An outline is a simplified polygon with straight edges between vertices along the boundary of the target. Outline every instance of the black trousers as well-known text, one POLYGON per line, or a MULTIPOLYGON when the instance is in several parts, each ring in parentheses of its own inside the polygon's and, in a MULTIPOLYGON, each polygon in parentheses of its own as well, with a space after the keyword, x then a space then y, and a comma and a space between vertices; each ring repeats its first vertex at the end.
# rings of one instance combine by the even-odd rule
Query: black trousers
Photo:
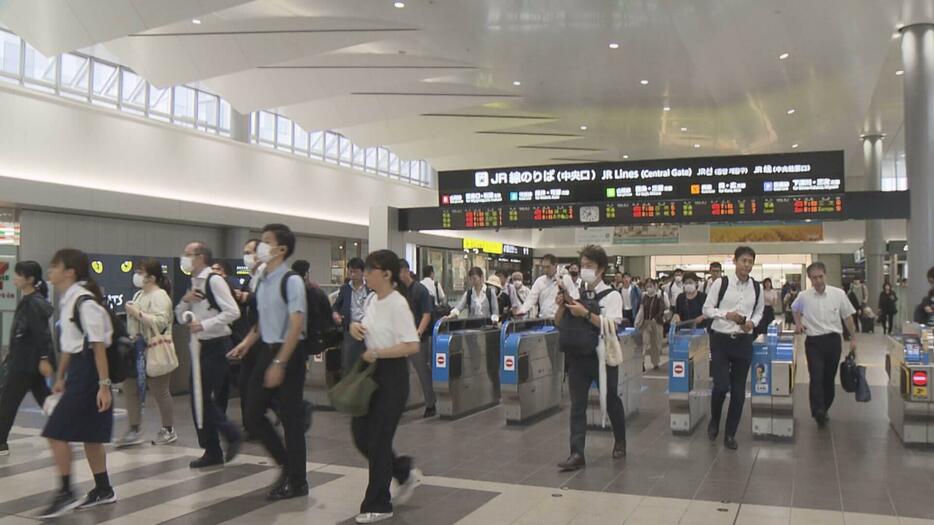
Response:
POLYGON ((635 316, 633 313, 633 310, 624 310, 623 313, 623 318, 629 321, 629 325, 627 326, 634 326, 634 322, 635 316))
MULTIPOLYGON (((571 401, 570 426, 570 452, 584 455, 586 436, 586 413, 591 385, 599 380, 599 362, 596 355, 588 356, 573 356, 566 354, 566 360, 568 367, 568 382, 571 401)), ((623 404, 618 394, 618 367, 606 366, 607 400, 607 410, 616 441, 625 441, 625 417, 623 404)))
POLYGON ((885 334, 891 334, 894 327, 894 319, 895 313, 881 313, 881 321, 883 328, 885 334))
POLYGON ((257 355, 262 349, 260 343, 252 346, 245 356, 241 359, 240 364, 238 382, 238 387, 240 398, 241 418, 244 429, 246 426, 247 405, 249 394, 249 382, 257 359, 257 355))
POLYGON ((41 407, 51 392, 43 376, 36 371, 35 373, 25 373, 15 370, 9 370, 6 387, 0 396, 0 444, 7 442, 12 427, 18 410, 27 392, 31 392, 38 405, 41 407))
MULTIPOLYGON (((203 404, 203 428, 197 431, 199 445, 209 455, 219 457, 223 454, 220 446, 219 433, 229 442, 239 440, 241 435, 235 424, 227 419, 225 411, 220 404, 225 381, 227 381, 229 364, 226 355, 232 347, 231 341, 228 336, 209 340, 202 340, 200 357, 203 404)), ((191 396, 193 419, 195 414, 194 405, 194 395, 191 396)))
POLYGON ((407 400, 409 388, 409 375, 406 358, 379 359, 374 377, 378 387, 370 401, 369 410, 366 416, 352 418, 351 428, 355 446, 369 461, 369 479, 363 502, 360 507, 360 513, 386 513, 392 511, 390 488, 393 477, 401 484, 408 479, 413 462, 410 457, 396 456, 393 450, 393 440, 407 400))
POLYGON ((810 378, 809 397, 812 417, 826 414, 835 399, 835 378, 839 367, 842 345, 840 334, 831 333, 819 336, 808 336, 805 340, 805 351, 810 378))
POLYGON ((257 358, 249 380, 247 406, 245 419, 247 430, 251 435, 259 439, 269 453, 293 483, 300 484, 306 482, 306 466, 307 456, 303 415, 303 395, 306 370, 306 363, 304 351, 298 347, 292 354, 286 366, 284 378, 279 387, 272 389, 264 387, 265 374, 279 350, 281 345, 275 344, 256 348, 257 358), (275 401, 278 408, 278 413, 283 426, 284 440, 280 438, 273 425, 265 414, 275 401))
POLYGON ((746 383, 751 363, 753 338, 751 334, 738 335, 734 338, 730 335, 713 331, 710 336, 710 343, 712 359, 712 368, 714 384, 711 399, 711 418, 718 426, 727 392, 731 393, 725 429, 725 434, 730 437, 735 436, 740 422, 745 401, 746 383))

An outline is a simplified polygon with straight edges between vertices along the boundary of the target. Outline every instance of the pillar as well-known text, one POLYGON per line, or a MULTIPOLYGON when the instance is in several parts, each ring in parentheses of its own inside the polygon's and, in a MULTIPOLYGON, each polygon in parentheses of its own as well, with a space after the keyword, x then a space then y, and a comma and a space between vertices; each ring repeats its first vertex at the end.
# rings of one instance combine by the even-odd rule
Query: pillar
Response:
MULTIPOLYGON (((866 284, 868 288, 868 303, 874 310, 878 308, 878 300, 883 284, 883 272, 886 249, 883 233, 882 223, 880 219, 865 220, 865 240, 864 245, 866 284)), ((882 173, 883 135, 879 134, 862 135, 863 143, 863 157, 868 191, 882 191, 882 173)))
POLYGON ((908 223, 908 294, 909 304, 918 304, 929 288, 926 278, 926 272, 934 263, 934 196, 934 23, 906 25, 902 30, 901 50, 904 73, 902 77, 904 96, 906 166, 910 199, 910 217, 908 223))
POLYGON ((369 221, 368 250, 373 251, 384 249, 389 249, 396 253, 400 258, 405 257, 405 246, 402 233, 399 229, 399 213, 398 209, 385 206, 375 206, 370 208, 369 221))
POLYGON ((224 229, 224 242, 223 249, 218 251, 218 255, 227 258, 237 259, 243 257, 243 246, 252 236, 249 228, 230 227, 224 229))
MULTIPOLYGON (((812 262, 820 261, 826 266, 825 280, 826 284, 838 287, 842 287, 842 258, 840 254, 812 254, 812 262)), ((806 272, 802 272, 802 279, 807 280, 806 272)), ((810 287, 809 280, 806 287, 810 287)))
POLYGON ((231 109, 230 123, 231 131, 231 138, 234 140, 245 143, 250 143, 250 115, 245 113, 245 115, 231 109))

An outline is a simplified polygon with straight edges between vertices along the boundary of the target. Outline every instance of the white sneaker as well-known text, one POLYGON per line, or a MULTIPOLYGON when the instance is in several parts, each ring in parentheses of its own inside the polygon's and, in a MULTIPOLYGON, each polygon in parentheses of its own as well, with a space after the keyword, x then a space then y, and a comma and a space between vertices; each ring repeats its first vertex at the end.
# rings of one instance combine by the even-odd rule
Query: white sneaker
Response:
POLYGON ((405 483, 397 485, 391 486, 391 501, 394 506, 400 505, 404 505, 410 500, 414 493, 415 488, 422 483, 422 473, 420 470, 413 468, 410 472, 409 476, 405 483))
POLYGON ((122 448, 140 445, 143 443, 143 440, 140 433, 132 430, 128 430, 123 436, 115 442, 116 448, 122 448))
POLYGON ((164 428, 162 428, 158 433, 156 437, 152 442, 153 445, 166 445, 174 442, 178 440, 178 435, 174 429, 170 431, 164 428))
POLYGON ((393 517, 393 513, 389 512, 390 513, 362 513, 358 514, 355 518, 355 523, 360 524, 365 524, 374 523, 390 519, 393 517))

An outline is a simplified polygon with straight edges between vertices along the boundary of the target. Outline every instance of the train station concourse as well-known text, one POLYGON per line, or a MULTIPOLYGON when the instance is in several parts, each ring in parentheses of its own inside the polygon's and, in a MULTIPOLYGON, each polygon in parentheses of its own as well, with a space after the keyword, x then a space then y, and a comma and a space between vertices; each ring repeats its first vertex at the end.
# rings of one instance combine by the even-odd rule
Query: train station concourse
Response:
POLYGON ((934 525, 934 1, 924 0, 0 0, 0 525, 201 525, 390 523, 404 525, 934 525))

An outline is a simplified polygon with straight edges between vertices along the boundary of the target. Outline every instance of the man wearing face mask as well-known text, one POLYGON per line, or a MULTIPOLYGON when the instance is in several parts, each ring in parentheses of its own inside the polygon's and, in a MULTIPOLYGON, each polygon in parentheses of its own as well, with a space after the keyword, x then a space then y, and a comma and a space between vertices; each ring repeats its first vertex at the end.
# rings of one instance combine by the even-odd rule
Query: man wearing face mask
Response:
MULTIPOLYGON (((681 295, 684 291, 683 282, 683 270, 678 268, 673 271, 672 280, 662 289, 666 308, 667 309, 666 320, 670 320, 673 314, 677 297, 681 295)), ((669 323, 665 322, 665 336, 667 333, 669 323)))
POLYGON ((182 271, 191 274, 191 287, 174 310, 178 323, 186 323, 185 313, 192 312, 196 319, 187 324, 191 332, 199 339, 201 346, 200 361, 203 398, 203 428, 197 431, 200 446, 205 451, 202 457, 190 463, 192 468, 201 468, 218 465, 231 461, 239 453, 242 437, 236 425, 228 420, 225 413, 218 404, 229 370, 227 354, 232 347, 230 325, 240 317, 240 311, 227 282, 220 276, 212 272, 210 266, 212 253, 203 242, 191 242, 185 247, 181 262, 182 271), (221 450, 219 432, 228 443, 226 455, 221 450))
POLYGON ((523 274, 517 271, 513 273, 511 277, 513 285, 515 288, 517 296, 521 305, 527 300, 530 290, 525 284, 523 280, 523 274))
POLYGON ((706 294, 698 291, 698 277, 692 272, 688 272, 684 277, 684 292, 676 298, 675 313, 672 321, 675 323, 694 321, 697 327, 701 327, 705 325, 705 319, 703 315, 703 308, 706 298, 706 294))
MULTIPOLYGON (((640 308, 635 318, 635 327, 639 328, 643 338, 643 354, 649 354, 654 369, 658 369, 660 364, 661 342, 663 338, 662 327, 664 320, 664 314, 666 310, 664 300, 659 294, 657 283, 654 279, 649 278, 645 279, 645 291, 640 308)), ((643 372, 645 368, 643 363, 643 372)))
POLYGON ((557 310, 556 299, 559 291, 557 275, 557 258, 553 255, 547 254, 542 257, 542 266, 543 274, 534 282, 531 290, 523 304, 515 313, 519 316, 537 312, 537 316, 541 318, 553 318, 557 310))
POLYGON ((566 290, 570 293, 572 297, 579 297, 579 293, 583 280, 580 274, 580 267, 578 263, 572 261, 567 268, 567 272, 563 277, 563 284, 566 290))
POLYGON ((623 299, 623 317, 628 321, 630 326, 635 326, 635 319, 640 309, 642 298, 642 293, 637 285, 633 281, 632 277, 628 272, 622 273, 622 282, 620 286, 619 291, 623 299))

